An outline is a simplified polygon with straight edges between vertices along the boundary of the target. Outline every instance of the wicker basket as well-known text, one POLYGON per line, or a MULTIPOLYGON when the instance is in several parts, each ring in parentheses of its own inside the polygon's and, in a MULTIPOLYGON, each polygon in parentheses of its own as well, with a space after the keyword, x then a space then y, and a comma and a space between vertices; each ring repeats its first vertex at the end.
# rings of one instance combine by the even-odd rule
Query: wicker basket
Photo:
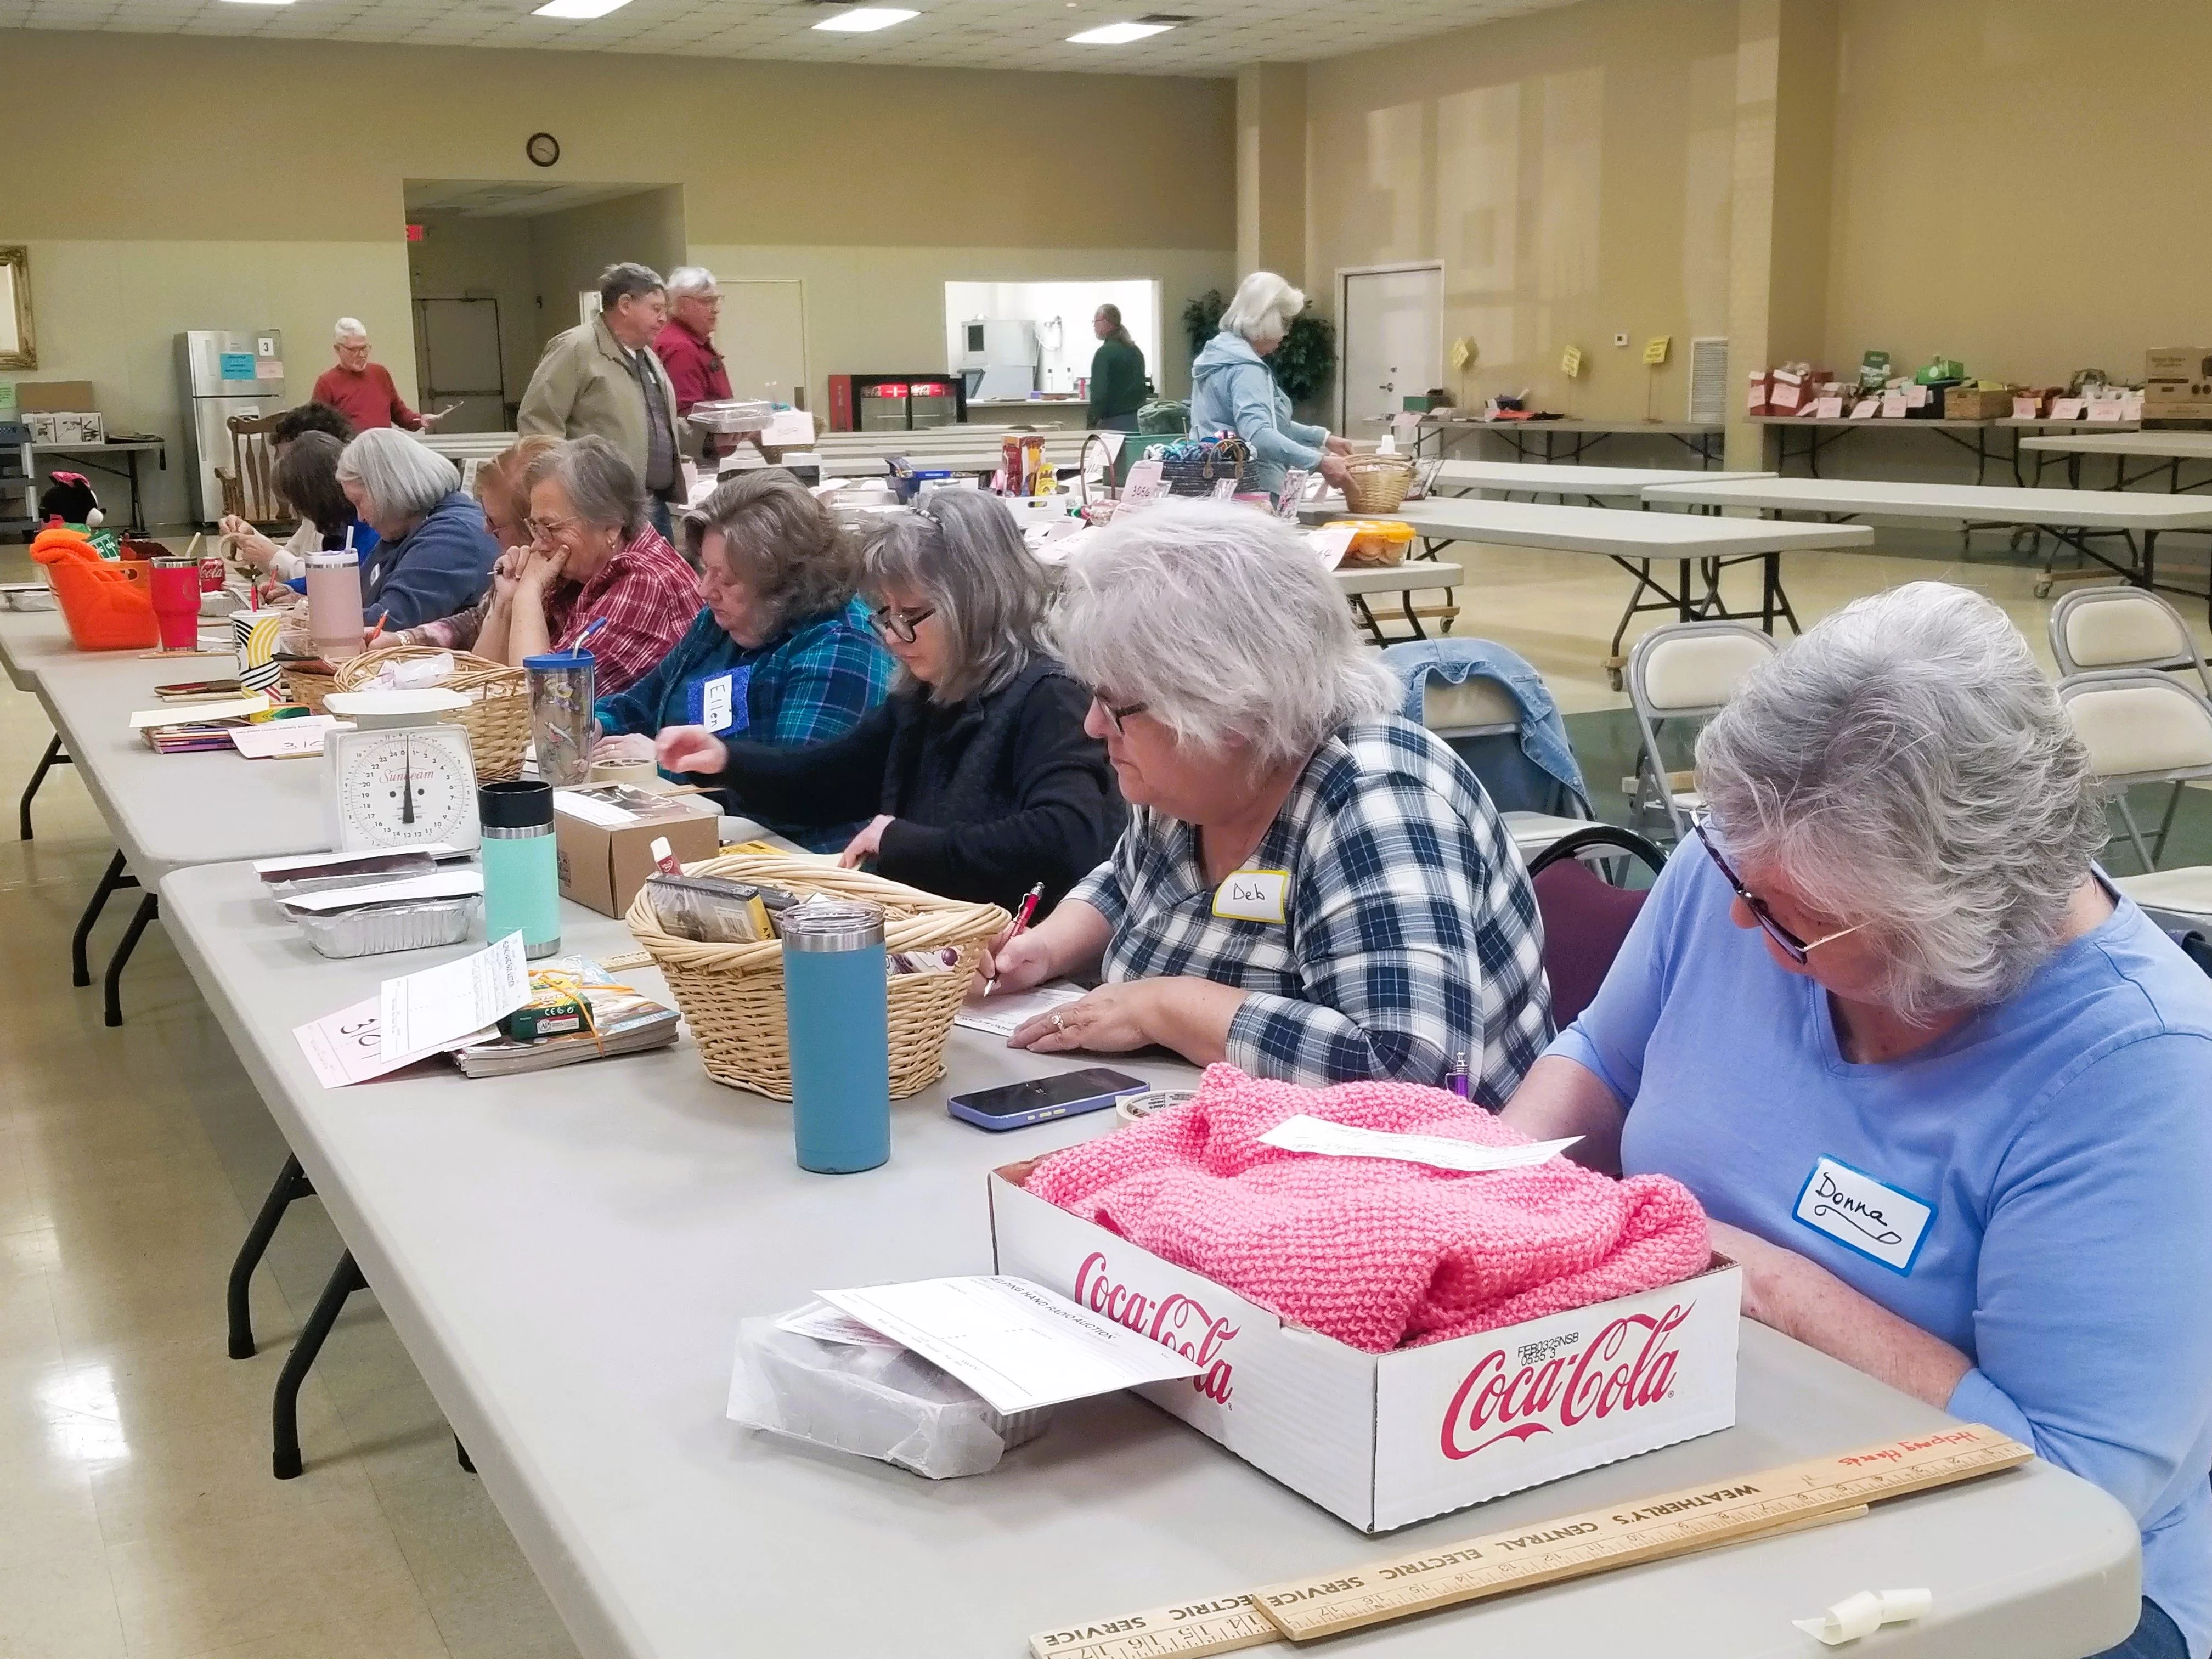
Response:
POLYGON ((381 647, 361 654, 339 665, 332 689, 342 691, 357 690, 386 662, 417 660, 450 653, 455 664, 455 672, 441 684, 442 688, 463 693, 471 699, 470 707, 453 717, 469 733, 479 782, 508 781, 518 777, 531 735, 527 675, 525 671, 464 652, 446 653, 439 647, 403 645, 381 647))
POLYGON ((1369 455, 1348 459, 1345 465, 1346 477, 1344 491, 1347 508, 1355 514, 1388 514, 1401 504, 1416 474, 1413 458, 1404 455, 1369 455))
POLYGON ((324 698, 331 691, 338 689, 333 676, 288 665, 283 675, 287 702, 305 705, 313 715, 325 714, 324 698))
MULTIPOLYGON (((943 1076, 945 1045, 987 944, 1011 923, 1001 908, 948 900, 823 860, 788 856, 725 856, 685 866, 685 872, 775 885, 804 896, 820 892, 875 902, 885 908, 885 949, 893 951, 957 947, 959 965, 951 972, 894 975, 888 981, 891 1096, 905 1099, 943 1076)), ((641 887, 624 921, 662 972, 697 1044, 704 1068, 713 1080, 781 1101, 792 1100, 781 942, 702 945, 661 932, 647 887, 641 887)))

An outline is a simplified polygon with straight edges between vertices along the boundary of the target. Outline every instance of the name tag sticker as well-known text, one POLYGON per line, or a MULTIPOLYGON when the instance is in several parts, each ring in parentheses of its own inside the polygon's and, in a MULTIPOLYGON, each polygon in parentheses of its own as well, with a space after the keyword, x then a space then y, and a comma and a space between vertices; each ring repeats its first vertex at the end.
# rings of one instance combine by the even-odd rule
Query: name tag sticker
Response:
POLYGON ((1793 1210, 1797 1221, 1899 1273, 1909 1273, 1935 1214, 1934 1206, 1826 1156, 1817 1158, 1793 1210))
POLYGON ((716 734, 749 726, 749 713, 744 701, 750 672, 750 665, 705 678, 692 684, 690 698, 693 722, 716 734))
POLYGON ((1217 918, 1281 925, 1285 922, 1289 872, 1282 870, 1243 870, 1233 872, 1218 887, 1212 912, 1217 918))

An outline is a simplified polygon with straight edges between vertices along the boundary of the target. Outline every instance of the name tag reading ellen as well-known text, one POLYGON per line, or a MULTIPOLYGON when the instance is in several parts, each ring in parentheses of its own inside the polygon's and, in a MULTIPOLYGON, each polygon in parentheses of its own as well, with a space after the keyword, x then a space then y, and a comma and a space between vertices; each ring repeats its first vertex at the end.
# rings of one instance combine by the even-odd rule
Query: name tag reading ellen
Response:
POLYGON ((1289 872, 1283 870, 1241 870, 1231 873, 1217 889, 1212 912, 1216 918, 1280 925, 1285 923, 1289 872))
POLYGON ((1793 1210, 1796 1219, 1899 1273, 1909 1273, 1935 1212, 1933 1206, 1826 1156, 1817 1158, 1793 1210))
POLYGON ((691 683, 690 697, 692 722, 716 734, 743 728, 749 724, 749 714, 744 700, 751 671, 750 666, 726 672, 691 683))

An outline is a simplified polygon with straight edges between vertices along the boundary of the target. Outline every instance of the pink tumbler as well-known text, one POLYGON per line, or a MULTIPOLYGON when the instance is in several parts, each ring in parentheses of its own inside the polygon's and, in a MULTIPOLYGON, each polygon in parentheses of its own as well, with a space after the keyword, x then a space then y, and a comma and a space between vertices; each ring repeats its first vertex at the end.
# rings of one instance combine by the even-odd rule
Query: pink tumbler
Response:
POLYGON ((197 648, 201 592, 198 561, 186 558, 159 558, 152 561, 150 599, 158 625, 159 642, 161 649, 189 651, 197 648))

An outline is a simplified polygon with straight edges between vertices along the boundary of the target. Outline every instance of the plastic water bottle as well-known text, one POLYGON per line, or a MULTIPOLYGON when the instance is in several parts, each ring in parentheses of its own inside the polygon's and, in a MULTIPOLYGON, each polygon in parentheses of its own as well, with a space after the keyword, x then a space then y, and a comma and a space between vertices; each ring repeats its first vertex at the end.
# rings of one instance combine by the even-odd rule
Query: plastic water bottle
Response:
POLYGON ((522 933, 526 958, 557 955, 561 948, 558 873, 551 786, 541 781, 521 780, 486 784, 478 788, 486 940, 493 943, 514 932, 522 933))
POLYGON ((359 557, 352 550, 318 551, 307 556, 305 582, 308 605, 310 637, 319 657, 335 665, 361 654, 364 648, 364 619, 359 557))
POLYGON ((781 921, 797 1163, 804 1169, 822 1173, 854 1173, 882 1165, 890 1156, 887 974, 882 911, 860 901, 816 901, 784 913, 781 921))

